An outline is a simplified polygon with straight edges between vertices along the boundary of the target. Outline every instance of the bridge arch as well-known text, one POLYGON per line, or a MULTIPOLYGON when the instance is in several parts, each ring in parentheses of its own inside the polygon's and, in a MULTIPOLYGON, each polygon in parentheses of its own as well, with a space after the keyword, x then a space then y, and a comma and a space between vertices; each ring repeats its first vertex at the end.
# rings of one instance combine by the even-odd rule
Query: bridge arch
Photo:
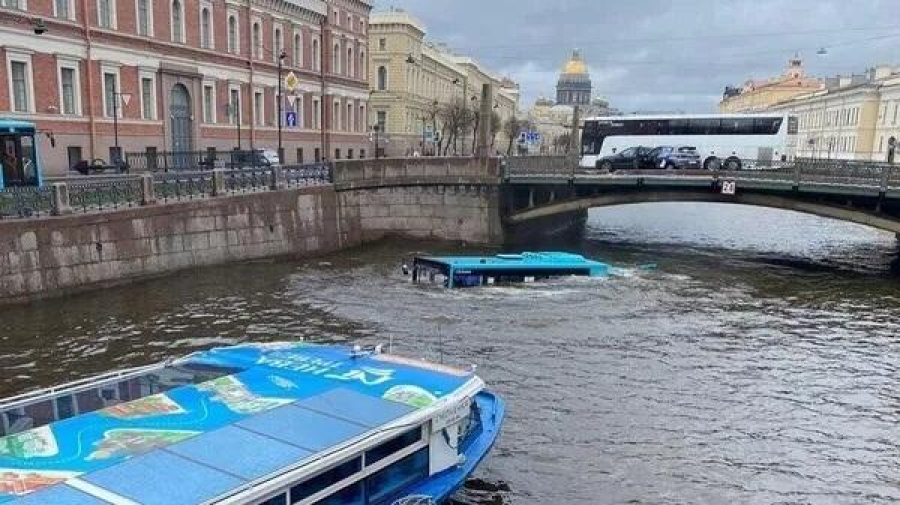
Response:
POLYGON ((517 224, 561 214, 583 211, 595 208, 646 203, 681 202, 724 203, 782 209, 865 225, 900 235, 900 220, 863 209, 827 202, 801 200, 793 197, 748 192, 735 195, 723 195, 708 191, 648 191, 605 193, 568 200, 561 200, 531 208, 516 210, 510 213, 506 219, 508 223, 517 224))

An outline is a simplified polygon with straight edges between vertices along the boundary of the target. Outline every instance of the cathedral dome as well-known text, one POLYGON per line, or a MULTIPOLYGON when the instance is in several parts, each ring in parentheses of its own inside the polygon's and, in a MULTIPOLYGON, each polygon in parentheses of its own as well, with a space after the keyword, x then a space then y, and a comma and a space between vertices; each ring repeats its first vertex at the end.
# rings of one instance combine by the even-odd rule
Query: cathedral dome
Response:
POLYGON ((573 51, 572 57, 564 64, 561 77, 569 76, 574 77, 581 77, 589 74, 587 65, 581 57, 580 53, 577 49, 573 51))

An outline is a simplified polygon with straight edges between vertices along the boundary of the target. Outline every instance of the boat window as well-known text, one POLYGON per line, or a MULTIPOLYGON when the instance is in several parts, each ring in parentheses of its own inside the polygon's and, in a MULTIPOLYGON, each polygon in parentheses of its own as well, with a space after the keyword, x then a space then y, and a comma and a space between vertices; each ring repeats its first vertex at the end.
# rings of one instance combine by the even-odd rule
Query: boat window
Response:
POLYGON ((422 428, 420 427, 413 430, 409 431, 378 446, 366 452, 366 465, 370 466, 377 462, 386 458, 422 440, 422 428))
POLYGON ((315 505, 362 505, 365 503, 363 483, 361 481, 355 483, 344 489, 328 497, 316 502, 315 505))
POLYGON ((366 487, 370 504, 378 504, 384 502, 396 493, 417 480, 427 478, 429 470, 429 458, 428 447, 423 449, 385 468, 366 479, 366 487))
POLYGON ((0 435, 9 435, 44 426, 51 423, 154 395, 179 387, 199 384, 225 376, 243 372, 243 368, 188 363, 154 370, 148 373, 117 382, 109 382, 72 394, 61 395, 51 398, 41 397, 29 404, 20 405, 0 412, 0 416, 8 420, 9 428, 7 432, 0 435))
POLYGON ((335 484, 348 478, 361 471, 362 467, 362 457, 357 457, 321 473, 291 488, 290 495, 291 504, 295 504, 335 484))
POLYGON ((259 505, 287 505, 287 494, 282 494, 277 496, 276 496, 258 504, 259 505))

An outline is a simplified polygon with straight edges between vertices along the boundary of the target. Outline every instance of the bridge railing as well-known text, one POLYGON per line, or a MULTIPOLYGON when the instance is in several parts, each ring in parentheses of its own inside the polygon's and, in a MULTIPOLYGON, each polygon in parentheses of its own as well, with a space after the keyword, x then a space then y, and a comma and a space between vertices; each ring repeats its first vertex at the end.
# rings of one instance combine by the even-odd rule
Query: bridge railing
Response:
POLYGON ((505 168, 505 179, 517 178, 526 179, 533 178, 566 180, 605 177, 612 178, 624 176, 681 177, 697 177, 724 178, 736 180, 761 180, 800 184, 836 185, 886 189, 900 188, 900 166, 882 162, 843 160, 800 159, 789 161, 745 159, 740 161, 738 171, 725 166, 720 170, 670 170, 652 169, 603 171, 578 167, 577 159, 562 157, 522 157, 509 159, 505 168))

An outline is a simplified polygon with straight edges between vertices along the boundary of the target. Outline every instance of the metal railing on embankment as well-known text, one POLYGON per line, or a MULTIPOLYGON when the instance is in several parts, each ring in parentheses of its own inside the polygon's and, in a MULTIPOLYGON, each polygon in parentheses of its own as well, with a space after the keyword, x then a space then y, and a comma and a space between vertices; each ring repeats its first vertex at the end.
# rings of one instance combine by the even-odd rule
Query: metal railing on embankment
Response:
POLYGON ((271 161, 264 156, 262 150, 229 150, 221 151, 211 148, 203 151, 160 151, 150 150, 143 152, 129 152, 125 154, 125 164, 127 172, 133 173, 154 172, 193 171, 211 170, 217 168, 229 169, 234 170, 240 168, 267 168, 271 167, 271 161))
POLYGON ((58 180, 42 187, 11 187, 0 190, 0 219, 19 219, 36 218, 74 213, 100 212, 154 204, 194 200, 252 192, 257 192, 333 184, 333 168, 331 164, 319 163, 313 164, 230 170, 182 171, 92 180, 88 178, 58 180))

